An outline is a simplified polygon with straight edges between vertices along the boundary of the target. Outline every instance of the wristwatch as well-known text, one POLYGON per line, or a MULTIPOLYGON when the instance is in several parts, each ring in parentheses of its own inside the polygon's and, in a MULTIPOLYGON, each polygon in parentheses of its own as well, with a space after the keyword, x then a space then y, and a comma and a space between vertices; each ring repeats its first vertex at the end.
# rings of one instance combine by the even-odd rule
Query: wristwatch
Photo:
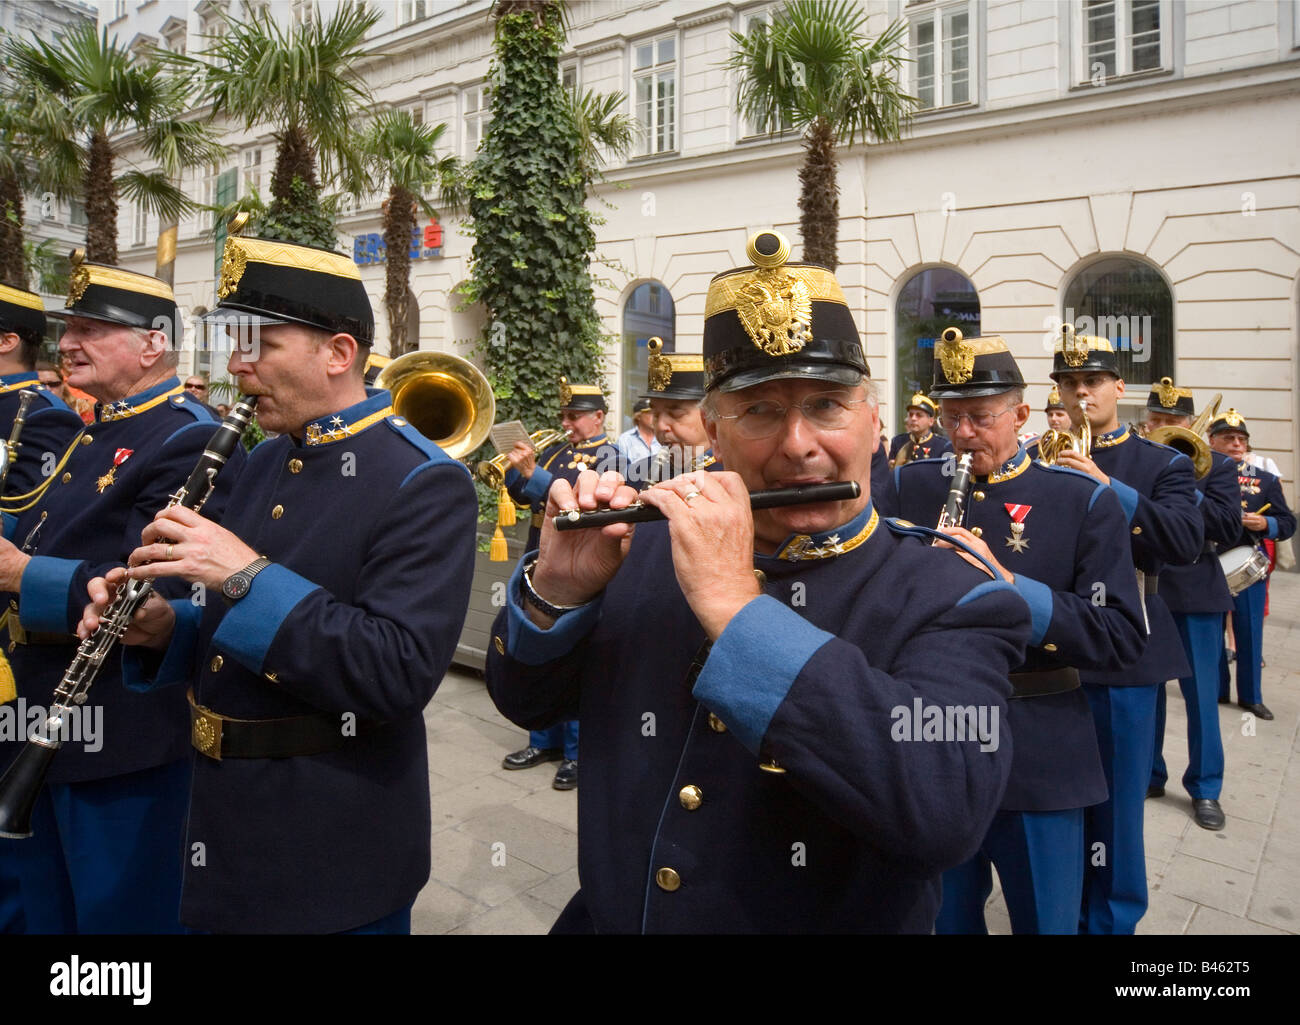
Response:
POLYGON ((271 563, 270 559, 264 556, 260 556, 245 567, 235 572, 222 583, 221 590, 223 596, 227 601, 232 602, 239 600, 249 592, 254 577, 271 563))
POLYGON ((584 607, 588 602, 566 605, 556 605, 541 597, 533 587, 531 579, 531 572, 536 564, 537 558, 536 553, 528 553, 532 555, 531 561, 526 561, 521 574, 521 591, 524 602, 551 618, 557 619, 565 613, 584 607))

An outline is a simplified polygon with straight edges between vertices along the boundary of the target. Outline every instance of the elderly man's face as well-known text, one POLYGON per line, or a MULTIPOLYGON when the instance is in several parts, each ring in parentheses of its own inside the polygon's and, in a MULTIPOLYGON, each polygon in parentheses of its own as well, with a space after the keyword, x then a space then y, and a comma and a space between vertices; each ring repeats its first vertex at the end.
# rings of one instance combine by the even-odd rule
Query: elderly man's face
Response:
POLYGON ((559 417, 562 427, 571 443, 581 442, 596 437, 603 432, 604 411, 566 408, 560 410, 559 417))
POLYGON ((1145 421, 1144 425, 1147 431, 1166 426, 1189 427, 1191 419, 1189 416, 1167 413, 1148 409, 1145 413, 1145 421))
POLYGON ((89 394, 100 402, 117 401, 129 396, 144 374, 146 365, 142 358, 146 345, 156 347, 162 344, 160 333, 154 332, 146 339, 141 332, 129 327, 89 318, 69 316, 59 343, 59 350, 65 362, 68 384, 89 394))
POLYGON ((651 398, 651 407, 654 418, 655 433, 660 444, 679 448, 707 446, 708 440, 702 414, 697 401, 651 398))
POLYGON ((1249 440, 1247 435, 1239 431, 1230 430, 1217 433, 1209 438, 1209 446, 1215 451, 1228 456, 1239 462, 1244 460, 1249 448, 1249 440))
POLYGON ((971 472, 981 476, 991 474, 1014 456, 1019 449, 1018 432, 1028 418, 1029 408, 1028 403, 1012 403, 1009 399, 1015 397, 1005 394, 962 399, 943 398, 940 417, 958 458, 968 452, 972 454, 971 472))
POLYGON ((879 432, 878 409, 868 400, 865 386, 845 387, 814 379, 788 379, 768 382, 730 393, 717 394, 715 413, 706 417, 706 427, 713 449, 727 470, 739 473, 750 491, 838 481, 858 481, 863 491, 858 500, 783 507, 754 513, 756 543, 761 550, 770 550, 794 533, 810 534, 830 530, 847 523, 864 508, 870 497, 870 467, 879 432), (812 408, 830 408, 831 403, 843 406, 843 425, 833 429, 818 425, 801 409, 791 407, 806 403, 812 408), (772 433, 754 429, 755 418, 776 424, 772 433), (785 406, 784 418, 772 414, 785 406))

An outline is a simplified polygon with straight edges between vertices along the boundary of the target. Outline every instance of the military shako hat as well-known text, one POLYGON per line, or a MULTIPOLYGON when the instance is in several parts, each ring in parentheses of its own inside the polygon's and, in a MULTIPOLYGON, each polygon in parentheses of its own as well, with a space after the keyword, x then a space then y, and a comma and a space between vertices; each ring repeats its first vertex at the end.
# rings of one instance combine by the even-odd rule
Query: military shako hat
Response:
POLYGON ((967 339, 957 327, 947 327, 941 334, 934 348, 933 379, 930 397, 936 399, 981 397, 999 394, 1025 385, 1024 379, 1002 336, 985 336, 967 339))
POLYGON ((702 354, 662 353, 663 341, 656 336, 649 339, 648 391, 644 397, 691 401, 701 401, 705 393, 704 358, 702 354))
POLYGON ((607 407, 602 389, 598 385, 582 384, 570 384, 565 376, 560 378, 560 408, 575 410, 597 410, 606 411, 607 407))
POLYGON ((931 417, 936 417, 938 414, 938 409, 934 402, 923 393, 917 392, 912 395, 911 399, 906 406, 906 410, 916 409, 931 417))
POLYGON ((361 345, 370 346, 374 340, 374 319, 371 305, 356 265, 349 257, 329 250, 276 240, 231 235, 226 239, 217 289, 218 306, 201 319, 212 323, 254 326, 295 323, 334 333, 348 333, 361 345))
POLYGON ((748 240, 746 252, 753 265, 718 274, 709 284, 702 345, 706 389, 730 392, 770 380, 786 378, 811 378, 842 385, 855 385, 869 372, 856 327, 834 273, 822 266, 787 262, 791 245, 776 231, 759 231, 748 240))
POLYGON ((1218 434, 1230 431, 1240 432, 1249 438, 1250 434, 1244 418, 1233 407, 1218 415, 1212 419, 1208 429, 1208 435, 1212 437, 1218 434))
POLYGON ((157 278, 104 264, 85 262, 83 249, 78 248, 70 254, 71 269, 66 307, 48 314, 54 318, 81 317, 147 330, 159 330, 165 333, 172 348, 178 348, 182 332, 180 317, 171 286, 157 278))
POLYGON ((1048 396, 1044 411, 1049 411, 1055 409, 1065 410, 1066 408, 1061 398, 1058 388, 1053 386, 1048 396))
POLYGON ((1061 373, 1092 371, 1103 371, 1120 378, 1116 354, 1110 340, 1103 337, 1076 334, 1073 325, 1064 324, 1053 355, 1053 370, 1050 376, 1056 381, 1061 373))
POLYGON ((1170 377, 1163 377, 1158 384, 1152 386, 1146 404, 1146 409, 1174 415, 1194 416, 1195 411, 1192 393, 1188 390, 1175 387, 1170 377))
POLYGON ((12 332, 24 337, 28 341, 38 341, 44 337, 47 324, 43 304, 39 296, 35 293, 0 284, 0 334, 12 332))

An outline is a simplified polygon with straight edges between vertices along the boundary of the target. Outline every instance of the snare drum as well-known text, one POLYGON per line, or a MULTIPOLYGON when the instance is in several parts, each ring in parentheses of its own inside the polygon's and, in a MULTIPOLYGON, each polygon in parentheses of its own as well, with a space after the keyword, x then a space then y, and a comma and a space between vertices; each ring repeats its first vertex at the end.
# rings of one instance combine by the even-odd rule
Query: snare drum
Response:
POLYGON ((1260 549, 1247 546, 1240 546, 1221 553, 1219 558, 1230 592, 1234 597, 1249 587, 1265 579, 1269 568, 1269 560, 1266 554, 1260 549))

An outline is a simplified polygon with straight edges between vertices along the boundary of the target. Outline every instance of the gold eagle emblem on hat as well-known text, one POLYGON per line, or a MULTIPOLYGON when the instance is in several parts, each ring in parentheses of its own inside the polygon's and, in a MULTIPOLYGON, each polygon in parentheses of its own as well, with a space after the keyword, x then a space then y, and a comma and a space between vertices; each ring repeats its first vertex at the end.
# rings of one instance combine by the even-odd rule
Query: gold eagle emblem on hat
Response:
POLYGON ((226 238, 217 293, 218 301, 223 300, 236 290, 247 266, 247 256, 243 248, 232 238, 226 238))
POLYGON ((959 384, 968 382, 973 374, 975 355, 974 349, 964 341, 962 333, 959 328, 949 327, 942 332, 938 349, 938 356, 946 381, 951 384, 959 384))
POLYGON ((559 395, 561 408, 566 407, 572 401, 573 393, 566 376, 560 376, 560 390, 559 395))
POLYGON ((666 389, 671 381, 672 371, 672 362, 668 357, 661 355, 663 344, 662 339, 658 337, 651 337, 648 342, 649 355, 648 370, 648 383, 651 390, 662 391, 666 389))
POLYGON ((1062 351, 1064 360, 1069 367, 1080 367, 1087 361, 1089 346, 1086 336, 1081 337, 1076 334, 1074 326, 1070 324, 1063 324, 1061 329, 1062 333, 1062 351))
POLYGON ((1224 422, 1233 427, 1239 427, 1244 423, 1244 419, 1234 408, 1230 408, 1220 419, 1224 422))
POLYGON ((807 282, 782 270, 790 252, 788 240, 776 232, 758 232, 748 240, 746 251, 756 268, 736 291, 736 310, 743 327, 755 345, 770 356, 777 357, 799 352, 812 338, 812 297, 807 282), (775 242, 777 246, 769 253, 759 247, 760 238, 764 244, 775 242))
POLYGON ((82 297, 90 282, 90 272, 83 264, 85 257, 85 249, 79 247, 70 252, 69 259, 73 268, 69 280, 69 289, 67 303, 69 307, 75 305, 82 297))
POLYGON ((1161 378, 1160 382, 1154 389, 1162 406, 1166 408, 1174 408, 1177 404, 1180 392, 1175 388, 1171 378, 1166 376, 1161 378))

